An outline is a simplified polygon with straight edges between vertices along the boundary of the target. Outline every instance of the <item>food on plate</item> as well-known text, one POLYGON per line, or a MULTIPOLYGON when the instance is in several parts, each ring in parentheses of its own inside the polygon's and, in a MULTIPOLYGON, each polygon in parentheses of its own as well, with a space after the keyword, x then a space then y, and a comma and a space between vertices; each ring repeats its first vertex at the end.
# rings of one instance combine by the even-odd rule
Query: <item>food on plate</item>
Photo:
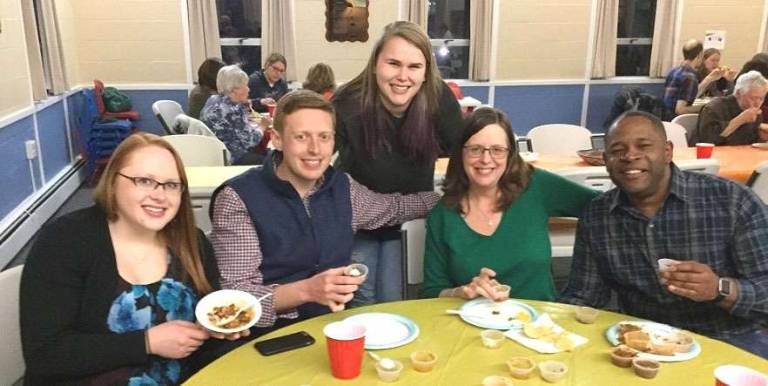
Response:
POLYGON ((664 356, 672 356, 678 353, 685 353, 689 352, 693 344, 693 338, 688 334, 681 331, 665 332, 663 333, 655 330, 651 327, 645 328, 641 326, 629 323, 619 323, 618 341, 636 350, 664 356))
POLYGON ((620 323, 619 326, 619 330, 618 334, 620 343, 621 342, 623 342, 623 337, 626 333, 634 331, 640 331, 643 329, 639 326, 634 324, 628 323, 620 323))
POLYGON ((234 303, 232 303, 222 306, 214 306, 212 310, 207 315, 210 323, 221 328, 232 329, 248 324, 254 316, 252 308, 247 309, 240 312, 242 306, 234 303), (223 324, 222 323, 230 319, 239 313, 235 319, 223 324))
POLYGON ((627 368, 632 366, 632 360, 638 356, 638 351, 629 347, 625 345, 620 345, 612 350, 610 354, 612 363, 617 366, 627 368))
POLYGON ((535 368, 535 362, 529 358, 523 357, 514 357, 509 360, 506 363, 510 371, 511 377, 518 379, 528 379, 535 368))
POLYGON ((646 332, 642 331, 631 331, 626 333, 622 336, 624 343, 628 346, 637 350, 645 352, 650 351, 652 348, 650 335, 646 332))
POLYGON ((634 370, 637 375, 643 378, 650 379, 654 378, 657 374, 660 367, 660 363, 654 360, 650 359, 635 358, 632 362, 632 366, 634 370))
POLYGON ((522 310, 516 314, 516 319, 522 322, 527 323, 532 321, 532 318, 530 314, 522 310))
POLYGON ((542 325, 538 325, 534 323, 526 323, 523 328, 523 333, 528 337, 534 339, 538 339, 550 334, 553 333, 551 326, 542 325))

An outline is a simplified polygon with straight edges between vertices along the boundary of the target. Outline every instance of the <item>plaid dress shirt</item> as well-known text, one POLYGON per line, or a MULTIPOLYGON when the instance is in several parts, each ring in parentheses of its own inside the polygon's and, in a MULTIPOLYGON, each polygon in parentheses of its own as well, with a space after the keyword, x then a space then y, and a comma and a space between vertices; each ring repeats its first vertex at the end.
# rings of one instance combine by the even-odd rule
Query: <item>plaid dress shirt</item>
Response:
POLYGON ((621 311, 642 318, 666 323, 717 338, 721 338, 757 329, 760 322, 768 319, 768 210, 759 198, 746 187, 715 176, 681 171, 673 164, 670 191, 663 205, 652 219, 648 219, 628 202, 626 195, 616 188, 596 198, 588 205, 579 221, 572 270, 568 286, 561 296, 563 302, 603 307, 610 300, 610 289, 616 290, 621 311), (718 276, 738 279, 740 290, 738 298, 730 312, 712 303, 696 302, 668 292, 657 278, 657 261, 661 258, 696 261, 709 265, 718 276))
POLYGON ((691 105, 695 99, 698 92, 698 79, 695 70, 691 67, 687 65, 682 65, 672 69, 668 74, 665 81, 665 89, 663 97, 663 101, 667 109, 671 112, 672 116, 676 116, 675 109, 678 100, 685 100, 687 105, 691 105))

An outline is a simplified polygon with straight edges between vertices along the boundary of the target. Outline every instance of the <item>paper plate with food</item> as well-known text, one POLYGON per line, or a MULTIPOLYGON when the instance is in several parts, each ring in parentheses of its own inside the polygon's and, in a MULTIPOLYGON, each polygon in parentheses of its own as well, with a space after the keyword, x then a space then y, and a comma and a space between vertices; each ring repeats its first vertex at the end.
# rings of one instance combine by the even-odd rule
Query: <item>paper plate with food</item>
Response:
POLYGON ((689 332, 664 324, 647 321, 622 321, 608 328, 605 334, 608 341, 615 346, 621 344, 638 351, 638 357, 652 359, 665 362, 683 361, 691 359, 701 354, 701 347, 689 332))
POLYGON ((234 333, 242 331, 251 327, 257 322, 261 315, 262 311, 260 302, 252 295, 246 292, 237 290, 226 289, 213 292, 202 298, 198 303, 195 312, 198 322, 209 330, 222 333, 234 333))
POLYGON ((571 351, 577 347, 588 342, 587 338, 565 330, 560 326, 553 322, 549 314, 544 313, 534 321, 528 322, 524 324, 522 329, 516 329, 507 331, 505 335, 511 339, 519 343, 540 353, 556 353, 566 351, 571 351))
POLYGON ((465 322, 482 328, 503 330, 507 330, 513 328, 521 328, 524 323, 534 320, 538 317, 538 313, 530 306, 521 302, 509 299, 504 301, 498 302, 485 298, 479 298, 467 302, 457 310, 449 313, 458 314, 465 322))

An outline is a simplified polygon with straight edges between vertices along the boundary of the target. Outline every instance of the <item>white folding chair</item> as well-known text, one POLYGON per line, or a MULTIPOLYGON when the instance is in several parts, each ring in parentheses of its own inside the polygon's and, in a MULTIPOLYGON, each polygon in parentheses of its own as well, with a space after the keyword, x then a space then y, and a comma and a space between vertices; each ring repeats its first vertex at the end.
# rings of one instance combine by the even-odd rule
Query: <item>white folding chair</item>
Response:
POLYGON ((403 299, 408 298, 407 291, 409 285, 417 285, 422 283, 424 279, 424 274, 423 270, 425 246, 426 228, 426 224, 424 219, 414 219, 401 224, 402 251, 404 272, 404 278, 403 299))
POLYGON ((173 126, 173 131, 180 134, 189 134, 216 137, 214 133, 208 128, 206 124, 199 120, 184 114, 178 114, 174 120, 173 126))
POLYGON ((603 166, 593 166, 591 167, 583 167, 572 169, 557 171, 559 175, 574 182, 584 185, 603 192, 612 189, 614 185, 610 178, 606 168, 603 166))
POLYGON ((692 159, 675 161, 675 163, 681 171, 682 170, 716 175, 719 171, 720 167, 720 160, 713 158, 707 159, 692 159))
POLYGON ((25 370, 25 365, 22 353, 20 333, 19 308, 19 303, 20 281, 23 269, 23 265, 0 272, 0 302, 3 306, 4 310, 0 315, 0 329, 2 329, 2 334, 0 334, 0 344, 3 348, 0 354, 0 384, 5 385, 13 385, 23 377, 25 370))
POLYGON ((768 206, 768 161, 766 161, 761 163, 756 167, 751 176, 747 182, 747 186, 751 188, 762 200, 768 206))
POLYGON ((670 122, 663 122, 668 140, 674 144, 674 148, 688 148, 687 129, 679 124, 670 122))
POLYGON ((542 155, 553 154, 566 154, 570 155, 575 154, 578 150, 591 149, 590 131, 584 127, 567 124, 548 124, 535 127, 528 132, 527 136, 531 141, 533 151, 542 155))
POLYGON ((698 137, 696 133, 697 133, 697 129, 698 121, 699 114, 681 114, 672 119, 672 123, 678 124, 684 127, 686 131, 686 135, 687 143, 690 145, 694 137, 698 137))
POLYGON ((167 135, 162 138, 170 143, 179 154, 185 166, 226 166, 229 162, 229 153, 224 144, 218 138, 199 135, 183 134, 177 135, 167 135))
POLYGON ((181 105, 175 101, 171 100, 158 100, 152 104, 152 110, 168 134, 180 134, 172 130, 175 119, 179 114, 183 114, 184 112, 181 105))

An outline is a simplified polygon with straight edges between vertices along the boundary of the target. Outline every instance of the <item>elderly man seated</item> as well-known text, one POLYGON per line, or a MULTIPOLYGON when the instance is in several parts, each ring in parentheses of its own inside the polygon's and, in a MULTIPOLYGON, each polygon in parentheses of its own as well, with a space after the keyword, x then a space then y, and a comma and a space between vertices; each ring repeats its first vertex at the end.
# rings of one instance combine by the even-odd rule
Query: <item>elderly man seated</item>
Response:
POLYGON ((219 266, 222 287, 242 290, 260 296, 274 294, 262 302, 263 314, 257 323, 258 327, 276 327, 328 312, 350 301, 362 281, 362 277, 345 276, 345 266, 349 265, 354 233, 360 229, 375 229, 425 216, 438 200, 440 196, 432 191, 406 195, 375 193, 329 165, 334 146, 335 111, 332 105, 316 92, 300 90, 285 95, 278 103, 274 124, 276 133, 273 142, 277 150, 269 154, 262 169, 253 169, 228 181, 213 194, 212 240, 219 266))
POLYGON ((622 115, 611 128, 606 137, 605 162, 611 178, 617 187, 596 198, 586 207, 579 220, 570 280, 560 299, 565 302, 600 307, 607 305, 613 290, 617 293, 620 311, 642 318, 670 324, 725 341, 768 359, 768 334, 761 324, 768 319, 768 207, 747 187, 712 175, 682 171, 672 163, 673 150, 661 121, 650 114, 634 111, 622 115), (664 258, 674 260, 669 268, 660 271, 660 260, 664 258))
POLYGON ((768 90, 768 82, 758 71, 749 71, 737 79, 733 95, 717 98, 708 103, 701 111, 696 132, 691 138, 691 142, 706 142, 718 145, 744 145, 768 140, 768 125, 764 125, 761 108, 768 90))

